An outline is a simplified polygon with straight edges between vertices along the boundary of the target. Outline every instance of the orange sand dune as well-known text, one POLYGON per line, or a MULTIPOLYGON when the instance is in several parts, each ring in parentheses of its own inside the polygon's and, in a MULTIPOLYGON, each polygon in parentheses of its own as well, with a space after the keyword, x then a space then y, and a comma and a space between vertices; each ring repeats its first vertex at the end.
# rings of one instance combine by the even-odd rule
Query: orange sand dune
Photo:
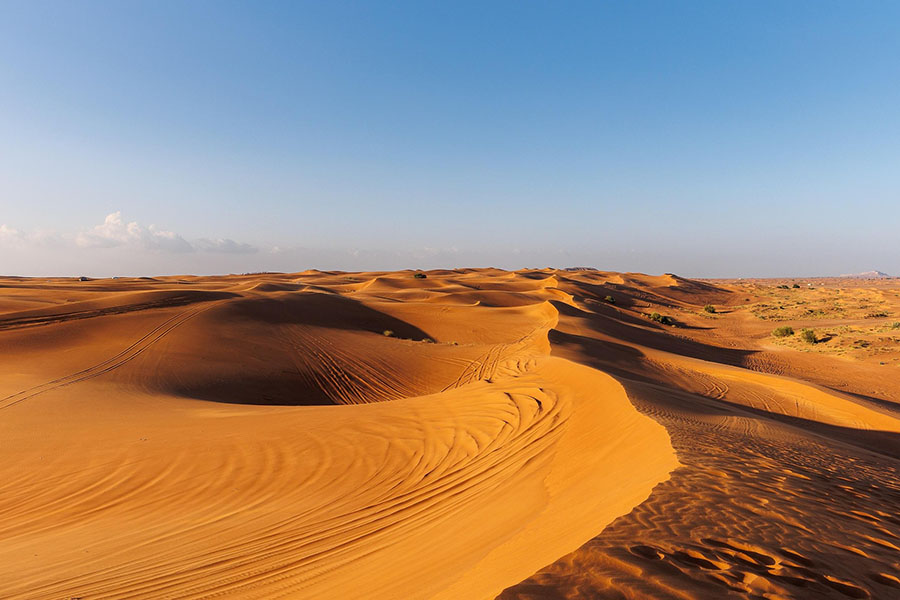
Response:
POLYGON ((218 277, 167 277, 85 281, 0 278, 0 444, 0 597, 12 599, 109 598, 544 598, 895 597, 900 591, 900 475, 900 380, 873 365, 773 346, 745 299, 764 293, 738 282, 697 282, 677 277, 585 271, 467 269, 456 271, 352 273, 310 271, 218 277), (671 317, 672 326, 647 318, 654 311, 671 317))

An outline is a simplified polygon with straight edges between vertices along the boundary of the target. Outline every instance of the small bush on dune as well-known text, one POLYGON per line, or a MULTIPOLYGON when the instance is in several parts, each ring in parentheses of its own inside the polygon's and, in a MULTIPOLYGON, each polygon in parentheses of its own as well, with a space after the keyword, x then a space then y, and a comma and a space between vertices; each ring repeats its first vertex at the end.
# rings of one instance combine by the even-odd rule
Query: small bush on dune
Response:
POLYGON ((394 336, 394 332, 391 330, 384 330, 383 333, 384 336, 388 337, 392 337, 394 336))
POLYGON ((419 279, 426 279, 427 277, 426 273, 418 272, 414 274, 414 278, 419 279))
POLYGON ((794 283, 791 287, 795 289, 799 289, 801 285, 794 283))
POLYGON ((714 306, 710 304, 706 304, 703 308, 704 311, 708 313, 716 313, 716 310, 714 306))
POLYGON ((616 302, 614 298, 610 295, 608 295, 603 298, 603 301, 609 304, 615 304, 616 302))
POLYGON ((794 331, 792 327, 788 326, 777 327, 773 332, 774 337, 786 337, 794 335, 794 331))
POLYGON ((800 334, 802 340, 809 344, 814 344, 818 341, 814 329, 803 329, 800 334))
POLYGON ((649 314, 649 318, 654 321, 658 322, 664 325, 674 325, 674 321, 671 317, 662 315, 657 312, 649 314))
POLYGON ((900 322, 893 322, 891 326, 892 329, 900 329, 900 322))

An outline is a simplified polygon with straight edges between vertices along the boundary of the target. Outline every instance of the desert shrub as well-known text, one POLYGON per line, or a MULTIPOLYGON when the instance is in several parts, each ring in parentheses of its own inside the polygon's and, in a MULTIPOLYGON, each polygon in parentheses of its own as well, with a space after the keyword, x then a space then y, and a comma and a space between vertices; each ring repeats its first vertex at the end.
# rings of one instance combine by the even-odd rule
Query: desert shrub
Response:
POLYGON ((714 306, 710 304, 706 304, 703 308, 704 311, 708 313, 716 313, 716 310, 714 306))
POLYGON ((426 273, 418 272, 414 274, 414 278, 419 279, 426 279, 427 277, 426 273))
POLYGON ((394 331, 390 330, 384 330, 383 333, 384 336, 389 337, 393 337, 394 335, 394 331))
POLYGON ((891 326, 892 329, 900 329, 900 322, 893 322, 891 326))
POLYGON ((883 311, 878 311, 880 312, 872 312, 865 315, 865 318, 880 318, 889 317, 888 313, 883 311))
POLYGON ((800 335, 801 339, 805 342, 809 344, 813 344, 817 343, 817 339, 814 329, 805 329, 801 330, 800 335))
POLYGON ((608 295, 603 298, 603 301, 609 304, 615 304, 616 302, 614 298, 610 295, 608 295))
POLYGON ((658 322, 664 325, 674 325, 674 319, 668 316, 662 315, 657 312, 649 314, 649 318, 654 321, 658 322))
POLYGON ((781 285, 775 286, 779 289, 789 289, 789 286, 783 284, 781 285))
POLYGON ((801 285, 794 283, 791 287, 795 289, 799 289, 801 285))
POLYGON ((434 343, 434 340, 430 338, 426 337, 425 339, 424 337, 421 341, 425 343, 434 343))
POLYGON ((794 335, 794 331, 792 327, 788 326, 782 326, 777 328, 773 332, 773 336, 778 337, 788 337, 794 335))

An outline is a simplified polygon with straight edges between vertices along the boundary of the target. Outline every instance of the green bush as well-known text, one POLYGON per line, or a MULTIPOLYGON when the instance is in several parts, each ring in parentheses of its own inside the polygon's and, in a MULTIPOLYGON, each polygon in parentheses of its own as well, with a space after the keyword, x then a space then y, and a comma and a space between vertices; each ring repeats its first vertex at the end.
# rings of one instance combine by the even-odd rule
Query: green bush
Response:
POLYGON ((891 326, 892 329, 900 329, 900 322, 893 322, 891 326))
POLYGON ((800 334, 801 339, 805 342, 809 344, 813 344, 817 343, 817 338, 814 330, 806 328, 802 330, 800 334))
POLYGON ((791 287, 795 289, 799 289, 801 285, 794 283, 791 287))
POLYGON ((776 328, 773 332, 774 337, 788 337, 794 335, 794 331, 792 327, 788 326, 783 326, 776 328))
POLYGON ((614 298, 610 295, 608 295, 603 298, 603 301, 609 304, 615 304, 616 302, 614 298))
POLYGON ((414 274, 414 278, 419 279, 426 279, 427 277, 426 273, 418 272, 414 274))
POLYGON ((658 322, 664 325, 674 325, 675 323, 671 317, 662 315, 657 312, 649 314, 649 318, 654 321, 658 322))
POLYGON ((706 304, 703 308, 704 311, 708 313, 716 313, 716 310, 714 306, 710 304, 706 304))

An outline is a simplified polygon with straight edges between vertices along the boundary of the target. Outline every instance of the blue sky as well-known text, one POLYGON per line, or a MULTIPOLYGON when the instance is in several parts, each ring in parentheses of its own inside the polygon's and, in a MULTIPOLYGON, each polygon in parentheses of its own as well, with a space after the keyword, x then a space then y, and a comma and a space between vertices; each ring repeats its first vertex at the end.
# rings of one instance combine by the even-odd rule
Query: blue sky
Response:
POLYGON ((276 270, 483 266, 507 267, 591 265, 605 269, 706 276, 815 275, 879 269, 900 275, 900 4, 883 2, 383 2, 52 2, 8 0, 0 4, 0 272, 25 275, 205 273, 276 270))

